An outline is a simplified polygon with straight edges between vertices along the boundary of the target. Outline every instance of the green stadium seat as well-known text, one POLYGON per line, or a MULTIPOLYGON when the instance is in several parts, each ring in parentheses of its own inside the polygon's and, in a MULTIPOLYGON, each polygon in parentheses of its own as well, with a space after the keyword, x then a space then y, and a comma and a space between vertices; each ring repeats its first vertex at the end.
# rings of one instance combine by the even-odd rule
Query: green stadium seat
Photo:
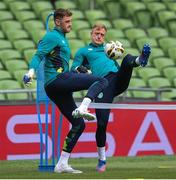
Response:
POLYGON ((154 38, 166 37, 170 35, 169 34, 167 30, 161 27, 152 27, 147 29, 147 34, 148 32, 149 37, 154 38))
POLYGON ((4 39, 5 37, 4 33, 0 30, 0 39, 4 39))
POLYGON ((37 18, 34 12, 32 11, 22 10, 24 11, 16 11, 15 14, 16 18, 22 23, 25 21, 35 19, 37 18))
POLYGON ((104 20, 106 19, 102 20, 104 19, 97 19, 99 20, 94 20, 90 22, 92 28, 92 25, 93 27, 96 23, 100 24, 98 23, 103 24, 107 27, 105 28, 109 28, 108 29, 112 28, 112 26, 109 20, 104 20))
POLYGON ((163 101, 175 101, 176 99, 176 90, 172 88, 171 87, 171 91, 169 92, 162 92, 161 97, 163 101))
POLYGON ((23 51, 24 55, 24 57, 26 61, 26 62, 30 63, 29 62, 34 54, 35 54, 36 50, 34 49, 27 49, 23 51))
POLYGON ((135 16, 135 13, 140 10, 146 10, 146 7, 144 3, 143 2, 139 2, 135 1, 137 2, 131 2, 133 1, 129 2, 131 1, 127 2, 126 5, 125 3, 127 16, 135 16))
POLYGON ((139 54, 139 53, 138 49, 127 47, 129 48, 125 48, 125 50, 124 55, 129 54, 136 56, 140 55, 139 54))
POLYGON ((17 58, 18 59, 22 59, 22 56, 20 52, 16 50, 12 49, 8 49, 6 50, 0 50, 0 59, 1 59, 3 63, 8 60, 17 58))
POLYGON ((160 57, 164 57, 165 55, 163 50, 159 48, 152 48, 152 52, 150 56, 150 62, 152 62, 154 58, 160 57))
POLYGON ((153 38, 143 37, 141 38, 140 38, 136 40, 136 44, 139 49, 141 49, 145 43, 148 43, 153 49, 153 47, 157 47, 158 45, 156 39, 153 38))
MULTIPOLYGON (((0 83, 0 89, 3 90, 12 90, 19 89, 23 88, 21 86, 17 81, 13 80, 1 80, 0 83)), ((10 93, 5 94, 7 95, 7 99, 10 100, 27 100, 28 98, 27 93, 18 93, 16 94, 10 93)))
POLYGON ((139 76, 140 77, 147 83, 148 79, 155 77, 160 77, 161 75, 160 71, 157 69, 153 67, 148 67, 144 68, 139 68, 137 71, 137 73, 139 76))
POLYGON ((12 48, 13 50, 13 47, 10 41, 6 40, 1 40, 0 38, 0 50, 5 49, 11 49, 12 48))
POLYGON ((71 31, 68 33, 67 33, 66 37, 69 39, 77 39, 77 35, 75 31, 71 30, 73 31, 71 31))
POLYGON ((79 9, 83 10, 83 11, 91 8, 90 0, 83 0, 85 1, 81 0, 76 0, 76 4, 78 8, 79 6, 79 9))
POLYGON ((23 40, 17 40, 13 42, 15 48, 22 53, 25 49, 35 49, 35 45, 33 41, 29 40, 25 40, 21 39, 23 40))
POLYGON ((38 44, 39 40, 45 35, 46 31, 47 30, 41 29, 34 29, 29 32, 29 33, 35 43, 38 44))
POLYGON ((152 16, 155 20, 156 22, 156 13, 162 10, 166 10, 166 7, 164 3, 160 2, 150 2, 146 4, 148 10, 151 12, 152 16))
POLYGON ((146 83, 143 79, 139 78, 132 78, 130 81, 129 87, 136 87, 134 88, 141 87, 147 87, 146 83))
POLYGON ((0 70, 0 80, 11 79, 12 79, 12 76, 8 71, 4 70, 0 70))
POLYGON ((71 39, 70 41, 69 39, 69 43, 71 50, 71 58, 73 59, 74 56, 77 50, 82 47, 86 45, 85 44, 82 40, 76 39, 71 39))
POLYGON ((130 93, 132 93, 133 98, 138 98, 144 100, 152 100, 156 99, 156 94, 152 91, 153 92, 149 91, 142 91, 144 90, 139 91, 135 90, 137 91, 134 90, 130 93))
POLYGON ((4 2, 0 2, 0 10, 6 10, 7 8, 6 4, 4 2))
POLYGON ((152 88, 158 89, 163 88, 171 88, 172 86, 170 82, 167 78, 161 77, 153 77, 152 79, 151 77, 148 81, 148 85, 152 88))
POLYGON ((120 3, 116 1, 105 1, 105 3, 103 3, 103 6, 106 12, 106 15, 107 13, 109 19, 112 20, 110 19, 115 19, 121 17, 121 12, 122 14, 121 10, 122 11, 120 3))
POLYGON ((13 20, 5 20, 7 21, 2 21, 0 25, 4 33, 8 31, 12 31, 10 30, 14 29, 12 30, 21 29, 23 28, 21 23, 19 21, 13 20))
MULTIPOLYGON (((124 48, 127 49, 125 48, 130 48, 131 46, 131 45, 130 41, 126 38, 118 38, 118 42, 119 40, 123 45, 124 48)), ((126 51, 126 50, 125 49, 125 51, 126 51)))
POLYGON ((173 1, 168 1, 166 4, 167 8, 172 11, 176 12, 176 3, 173 1))
POLYGON ((174 86, 176 89, 176 78, 174 78, 173 81, 174 86))
POLYGON ((130 29, 126 29, 125 32, 126 37, 130 40, 131 43, 135 43, 135 40, 140 38, 145 37, 147 36, 146 32, 142 29, 138 28, 132 28, 130 29))
MULTIPOLYGON (((39 16, 40 20, 42 20, 44 24, 46 21, 47 16, 52 12, 54 11, 52 10, 44 10, 46 11, 42 11, 40 17, 39 16)), ((53 29, 54 25, 54 19, 52 15, 50 18, 49 25, 50 29, 52 27, 53 29), (52 26, 51 27, 51 25, 52 25, 52 26)))
POLYGON ((45 28, 43 22, 39 20, 30 20, 23 22, 24 27, 27 31, 32 29, 30 28, 32 27, 34 29, 44 29, 45 28))
POLYGON ((120 19, 116 19, 112 21, 113 26, 117 29, 123 30, 129 28, 133 28, 134 26, 133 22, 129 19, 119 18, 120 19))
POLYGON ((4 67, 1 61, 0 62, 0 70, 3 70, 4 68, 4 67))
POLYGON ((16 11, 27 10, 31 10, 31 9, 30 5, 26 2, 22 1, 11 1, 13 2, 9 3, 10 8, 13 13, 16 11))
POLYGON ((158 40, 159 46, 163 49, 166 54, 168 53, 168 49, 172 47, 175 47, 176 45, 176 38, 170 37, 164 37, 162 38, 161 38, 158 40))
POLYGON ((27 69, 16 69, 18 70, 14 70, 13 73, 14 77, 18 82, 20 85, 25 87, 22 80, 24 75, 25 73, 26 75, 27 69))
POLYGON ((94 24, 95 20, 105 19, 103 20, 107 19, 106 14, 101 10, 96 10, 98 9, 94 10, 86 10, 85 12, 85 16, 87 20, 88 20, 90 24, 94 24))
POLYGON ((12 59, 14 60, 9 60, 5 62, 4 63, 5 66, 8 71, 9 71, 12 75, 15 70, 19 70, 26 69, 27 72, 28 66, 28 65, 25 61, 21 59, 22 60, 16 59, 12 59))
POLYGON ((157 14, 158 19, 161 25, 162 26, 166 28, 167 28, 167 21, 173 19, 175 19, 176 17, 176 16, 175 12, 167 10, 162 10, 164 11, 159 11, 157 14))
POLYGON ((88 28, 86 29, 90 28, 90 24, 85 20, 74 20, 72 23, 72 27, 74 31, 77 31, 81 29, 88 28))
POLYGON ((118 40, 120 38, 125 38, 125 35, 122 30, 116 29, 111 28, 113 29, 108 29, 106 36, 106 40, 108 41, 113 40, 118 40))
POLYGON ((72 14, 72 18, 73 20, 80 19, 85 19, 84 13, 81 11, 77 9, 73 10, 74 9, 71 10, 72 14))
POLYGON ((176 47, 172 47, 168 49, 168 54, 170 58, 174 60, 175 64, 176 64, 176 47))
POLYGON ((168 30, 170 31, 170 35, 176 37, 176 18, 174 19, 168 20, 167 23, 168 30))
POLYGON ((2 10, 1 12, 0 10, 0 23, 3 21, 9 20, 13 20, 14 18, 11 12, 10 12, 6 10, 2 10))
POLYGON ((161 57, 153 59, 153 63, 156 68, 161 72, 163 71, 163 69, 169 66, 174 66, 174 61, 172 59, 165 57, 161 57))
POLYGON ((89 43, 91 40, 91 35, 90 37, 91 29, 82 29, 78 31, 78 34, 79 38, 83 40, 85 44, 89 43))
POLYGON ((6 99, 5 95, 4 94, 0 94, 0 101, 5 101, 6 99))
POLYGON ((36 1, 32 2, 32 7, 35 13, 38 17, 39 19, 41 17, 41 13, 44 11, 49 10, 53 11, 53 8, 50 2, 46 1, 36 1))
POLYGON ((163 69, 163 73, 165 77, 169 79, 171 83, 173 83, 173 79, 176 78, 176 66, 174 67, 167 67, 163 69))
POLYGON ((29 37, 28 33, 24 30, 14 30, 16 31, 12 30, 10 32, 10 30, 6 32, 6 34, 8 38, 11 42, 12 44, 15 40, 22 39, 28 39, 29 37))
POLYGON ((73 1, 69 1, 59 0, 61 1, 56 1, 55 3, 56 9, 61 8, 72 9, 76 9, 76 5, 73 1))

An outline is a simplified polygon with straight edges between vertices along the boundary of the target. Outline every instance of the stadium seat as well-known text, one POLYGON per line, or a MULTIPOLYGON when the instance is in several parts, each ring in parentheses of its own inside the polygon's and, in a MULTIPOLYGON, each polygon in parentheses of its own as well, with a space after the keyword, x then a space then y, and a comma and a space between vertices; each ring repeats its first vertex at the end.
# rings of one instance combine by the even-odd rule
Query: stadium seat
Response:
POLYGON ((168 54, 170 58, 174 60, 175 64, 176 64, 176 47, 172 47, 168 49, 168 54))
POLYGON ((35 54, 36 50, 34 49, 27 49, 23 51, 24 55, 24 57, 26 61, 26 62, 30 63, 29 62, 34 54, 35 54))
POLYGON ((0 39, 4 39, 5 37, 4 33, 0 30, 0 39))
POLYGON ((138 28, 133 28, 129 29, 126 29, 125 32, 126 37, 129 39, 131 43, 135 43, 135 40, 142 37, 146 37, 147 36, 146 32, 142 29, 138 28))
POLYGON ((176 99, 176 91, 173 87, 172 89, 171 87, 170 92, 162 92, 161 97, 163 101, 175 101, 176 99))
POLYGON ((23 28, 21 23, 19 21, 15 20, 5 20, 7 21, 2 21, 0 25, 4 33, 8 31, 12 31, 10 30, 14 29, 12 30, 21 29, 23 28))
POLYGON ((169 58, 165 57, 160 57, 153 59, 153 65, 161 72, 162 72, 164 68, 170 66, 174 66, 175 65, 173 60, 169 58))
POLYGON ((156 39, 153 38, 143 37, 141 38, 140 38, 136 40, 136 44, 139 50, 140 49, 141 49, 145 43, 148 43, 153 49, 153 47, 157 47, 158 45, 156 39))
POLYGON ((176 78, 176 66, 172 67, 174 66, 170 67, 167 67, 163 69, 163 73, 165 77, 169 79, 171 83, 173 83, 173 79, 176 78))
POLYGON ((13 2, 9 3, 10 9, 14 14, 15 12, 16 11, 27 10, 31 10, 31 9, 30 5, 26 2, 22 1, 11 1, 13 2))
POLYGON ((42 17, 41 16, 41 13, 44 11, 49 10, 53 11, 53 8, 50 2, 46 1, 36 1, 32 2, 32 7, 34 11, 38 18, 42 17))
POLYGON ((56 1, 55 3, 56 9, 61 8, 74 9, 76 9, 76 3, 75 5, 74 1, 70 1, 60 0, 61 1, 56 1))
POLYGON ((160 71, 157 69, 153 67, 148 67, 146 68, 139 68, 137 71, 137 73, 139 76, 140 77, 147 83, 148 79, 152 78, 153 77, 160 77, 161 75, 160 71))
POLYGON ((7 8, 6 4, 4 2, 0 2, 0 10, 6 10, 7 8))
POLYGON ((130 41, 126 38, 118 38, 118 42, 119 40, 123 45, 124 48, 127 49, 125 48, 130 48, 131 46, 131 45, 130 41))
POLYGON ((92 20, 90 23, 92 28, 96 23, 99 23, 104 24, 107 28, 108 29, 112 28, 111 22, 109 20, 101 19, 94 19, 96 20, 92 20))
POLYGON ((158 19, 160 23, 160 25, 166 28, 167 28, 167 21, 171 19, 175 19, 176 17, 176 16, 175 12, 167 10, 162 10, 164 11, 159 11, 157 14, 158 19))
POLYGON ((70 11, 74 14, 72 14, 72 18, 73 20, 80 19, 85 19, 85 17, 83 11, 77 10, 79 9, 75 9, 70 11))
POLYGON ((34 29, 29 32, 30 35, 35 43, 38 44, 39 40, 43 37, 46 32, 46 30, 44 29, 39 29, 41 28, 37 29, 34 29))
POLYGON ((176 18, 174 19, 168 20, 167 23, 168 30, 170 31, 171 36, 172 36, 176 37, 176 18))
POLYGON ((77 50, 82 47, 86 45, 85 44, 82 40, 76 39, 71 39, 70 41, 69 39, 69 43, 71 50, 71 58, 73 59, 74 56, 77 50))
POLYGON ((22 53, 25 49, 35 49, 35 45, 33 41, 29 40, 25 40, 21 39, 23 40, 17 40, 13 42, 14 46, 18 51, 22 53))
MULTIPOLYGON (((23 88, 21 86, 17 81, 13 80, 1 80, 0 83, 0 89, 3 90, 8 90, 6 89, 11 90, 19 89, 23 88)), ((10 93, 5 94, 7 95, 7 99, 10 100, 27 100, 28 98, 27 94, 25 93, 18 93, 16 94, 10 93)))
POLYGON ((148 81, 148 85, 152 88, 158 89, 163 88, 171 88, 172 86, 170 82, 167 78, 161 77, 153 77, 152 79, 151 77, 148 81))
POLYGON ((108 16, 108 17, 110 20, 115 19, 121 17, 122 9, 120 3, 116 1, 106 1, 101 5, 104 7, 105 11, 108 16))
POLYGON ((84 10, 82 11, 89 9, 93 8, 90 6, 92 5, 90 1, 91 0, 83 0, 85 1, 81 0, 76 0, 76 4, 78 8, 79 6, 79 9, 84 10))
POLYGON ((78 34, 79 38, 83 40, 85 44, 89 43, 91 41, 90 32, 91 34, 91 29, 82 29, 78 31, 78 34))
POLYGON ((9 20, 13 20, 14 18, 11 12, 10 12, 6 10, 2 10, 1 12, 0 10, 0 23, 3 21, 9 20))
POLYGON ((139 54, 139 53, 138 49, 127 47, 126 49, 125 47, 124 55, 129 54, 136 56, 140 55, 139 54))
POLYGON ((146 83, 143 79, 139 78, 132 78, 130 81, 129 87, 147 87, 146 83))
POLYGON ((113 29, 108 29, 106 36, 106 40, 108 41, 113 40, 118 40, 120 38, 125 38, 125 35, 122 30, 116 29, 111 28, 113 29))
POLYGON ((133 22, 129 19, 120 18, 118 19, 112 20, 112 22, 113 26, 117 29, 123 30, 129 28, 133 28, 134 27, 133 22))
POLYGON ((18 58, 21 59, 22 57, 21 53, 19 51, 12 49, 8 49, 4 50, 1 50, 0 53, 0 58, 3 63, 8 60, 17 58, 18 60, 18 58))
POLYGON ((67 32, 67 38, 70 39, 77 39, 77 37, 76 32, 72 30, 72 32, 71 30, 68 34, 67 32))
POLYGON ((160 48, 152 48, 152 52, 150 56, 150 62, 152 62, 154 58, 160 57, 164 57, 165 56, 164 51, 160 48))
POLYGON ((5 49, 11 49, 12 48, 13 50, 13 47, 10 41, 6 40, 1 40, 0 38, 0 50, 5 49))
POLYGON ((24 75, 25 73, 26 75, 27 69, 17 69, 13 71, 14 78, 16 79, 21 86, 21 87, 24 86, 25 87, 22 80, 24 75))
POLYGON ((176 45, 176 38, 170 37, 164 37, 162 38, 161 38, 158 40, 159 46, 163 49, 166 54, 168 53, 168 49, 172 47, 175 47, 176 45))
POLYGON ((33 19, 36 19, 37 17, 33 11, 30 11, 24 10, 22 11, 16 11, 15 13, 15 17, 22 23, 25 21, 33 19))
POLYGON ((0 70, 0 80, 11 79, 12 79, 12 75, 6 70, 0 70))
POLYGON ((148 28, 147 31, 148 35, 152 38, 156 38, 155 39, 157 38, 164 37, 170 36, 169 35, 168 31, 164 28, 160 27, 150 27, 152 28, 148 28))
POLYGON ((90 24, 85 20, 74 20, 72 23, 72 27, 74 31, 78 31, 78 30, 86 28, 90 28, 90 24))
POLYGON ((12 44, 15 40, 22 39, 29 39, 29 35, 28 34, 25 30, 14 30, 16 31, 12 30, 11 31, 7 31, 6 34, 8 38, 11 42, 12 44))
POLYGON ((24 27, 27 31, 32 29, 30 28, 32 27, 34 29, 44 29, 45 27, 43 23, 41 22, 43 21, 37 20, 30 20, 23 22, 24 27))
POLYGON ((155 25, 158 25, 156 17, 157 12, 162 11, 160 10, 165 10, 166 8, 165 4, 161 2, 150 2, 146 4, 147 8, 151 13, 152 17, 155 21, 155 25))
POLYGON ((86 10, 85 12, 85 16, 87 20, 88 20, 90 24, 94 24, 95 20, 105 19, 103 20, 107 19, 106 14, 101 10, 86 10))
POLYGON ((28 64, 22 59, 21 60, 17 59, 12 59, 14 60, 9 60, 4 62, 4 64, 7 70, 8 70, 12 75, 15 70, 19 70, 26 69, 26 72, 28 68, 28 64))
POLYGON ((1 61, 0 62, 0 70, 3 70, 4 68, 4 67, 1 61))

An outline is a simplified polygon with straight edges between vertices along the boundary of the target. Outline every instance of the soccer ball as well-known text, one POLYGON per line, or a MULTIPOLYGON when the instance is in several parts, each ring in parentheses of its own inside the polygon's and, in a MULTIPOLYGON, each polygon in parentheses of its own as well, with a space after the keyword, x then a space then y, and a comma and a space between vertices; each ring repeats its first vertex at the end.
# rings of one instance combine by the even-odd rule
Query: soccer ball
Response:
POLYGON ((123 53, 124 53, 124 49, 122 43, 118 41, 111 41, 105 44, 105 48, 104 49, 106 54, 110 59, 115 60, 120 59, 118 58, 122 57, 123 53))

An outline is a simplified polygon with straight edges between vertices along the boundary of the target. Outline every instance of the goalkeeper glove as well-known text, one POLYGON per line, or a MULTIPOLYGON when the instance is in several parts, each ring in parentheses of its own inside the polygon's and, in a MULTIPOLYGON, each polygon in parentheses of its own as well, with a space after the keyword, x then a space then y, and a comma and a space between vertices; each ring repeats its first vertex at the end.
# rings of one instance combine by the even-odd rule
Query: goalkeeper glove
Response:
POLYGON ((81 65, 81 66, 76 67, 75 70, 79 73, 84 73, 91 74, 91 71, 86 68, 86 67, 81 65))
POLYGON ((32 82, 34 75, 34 69, 30 69, 27 74, 24 75, 23 80, 24 84, 27 86, 28 86, 32 84, 32 82))

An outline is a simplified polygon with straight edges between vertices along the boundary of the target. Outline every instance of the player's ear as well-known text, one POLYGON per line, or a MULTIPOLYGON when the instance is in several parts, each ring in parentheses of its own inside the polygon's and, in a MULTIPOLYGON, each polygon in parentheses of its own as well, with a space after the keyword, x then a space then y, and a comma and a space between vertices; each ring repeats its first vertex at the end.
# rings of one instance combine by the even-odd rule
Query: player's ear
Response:
POLYGON ((56 19, 55 22, 56 26, 60 26, 60 22, 61 23, 59 19, 56 19))

